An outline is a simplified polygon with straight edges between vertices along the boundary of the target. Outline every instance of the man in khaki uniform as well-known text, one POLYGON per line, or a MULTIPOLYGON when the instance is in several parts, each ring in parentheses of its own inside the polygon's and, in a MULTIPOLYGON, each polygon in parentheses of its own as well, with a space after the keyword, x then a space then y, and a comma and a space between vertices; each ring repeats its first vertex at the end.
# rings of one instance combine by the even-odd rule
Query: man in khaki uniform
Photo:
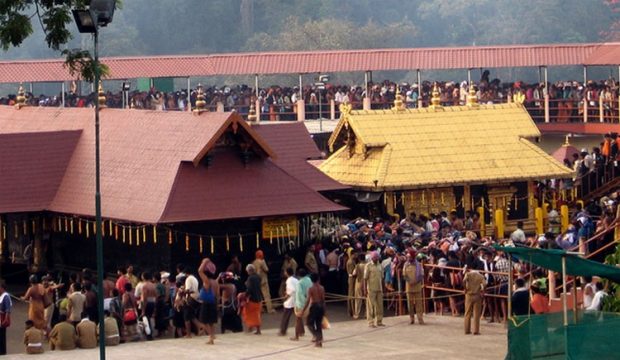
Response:
POLYGON ((318 268, 318 264, 314 253, 315 251, 315 245, 313 244, 311 245, 310 245, 306 253, 304 261, 304 264, 308 273, 317 273, 317 275, 319 270, 318 268))
POLYGON ((385 326, 382 322, 383 316, 383 292, 382 281, 383 277, 381 264, 379 262, 380 256, 375 250, 371 255, 371 262, 365 265, 364 277, 367 294, 367 319, 370 327, 385 326))
POLYGON ((348 300, 347 304, 348 312, 350 316, 354 316, 355 314, 354 310, 355 300, 354 301, 355 293, 355 285, 356 279, 354 273, 356 267, 355 254, 352 253, 352 247, 347 250, 348 259, 346 263, 346 269, 348 276, 348 300))
POLYGON ((285 254, 283 263, 281 269, 281 282, 278 295, 281 297, 286 297, 286 282, 287 280, 286 269, 290 267, 295 275, 297 272, 298 265, 295 259, 291 257, 292 256, 289 253, 285 254))
POLYGON ((407 261, 403 267, 403 276, 405 280, 408 310, 410 317, 410 324, 415 324, 414 312, 417 315, 419 324, 424 325, 423 314, 424 310, 422 288, 423 288, 424 272, 421 264, 416 259, 417 251, 411 248, 407 254, 407 261))
POLYGON ((483 293, 485 284, 485 277, 476 270, 478 269, 467 269, 463 281, 465 296, 465 313, 464 318, 465 334, 471 334, 471 319, 473 314, 474 320, 474 335, 479 335, 480 322, 483 293))
POLYGON ((366 263, 364 254, 359 254, 358 256, 357 263, 353 272, 353 276, 355 280, 354 291, 355 300, 354 301, 353 318, 358 319, 360 315, 362 306, 364 299, 364 276, 366 263))
POLYGON ((88 349, 97 347, 96 325, 93 321, 89 320, 88 316, 85 316, 76 327, 78 338, 77 343, 80 348, 88 349))
MULTIPOLYGON (((111 316, 108 310, 103 311, 105 315, 104 326, 104 340, 106 346, 114 346, 119 345, 120 341, 120 335, 118 325, 115 318, 111 316)), ((96 330, 100 342, 101 338, 99 333, 99 329, 97 326, 96 330)))
POLYGON ((257 250, 255 256, 255 261, 251 264, 255 267, 257 275, 261 278, 261 291, 266 308, 268 313, 274 313, 275 311, 272 305, 269 286, 268 281, 268 275, 269 269, 264 259, 264 254, 262 250, 257 250))
POLYGON ((67 321, 67 316, 63 314, 59 316, 59 323, 54 326, 50 333, 49 339, 51 350, 72 350, 76 348, 77 335, 76 334, 75 328, 72 324, 67 321))
POLYGON ((34 327, 34 323, 32 320, 25 321, 26 329, 24 333, 23 341, 26 348, 26 354, 40 354, 44 352, 43 343, 44 336, 43 331, 38 329, 34 327))

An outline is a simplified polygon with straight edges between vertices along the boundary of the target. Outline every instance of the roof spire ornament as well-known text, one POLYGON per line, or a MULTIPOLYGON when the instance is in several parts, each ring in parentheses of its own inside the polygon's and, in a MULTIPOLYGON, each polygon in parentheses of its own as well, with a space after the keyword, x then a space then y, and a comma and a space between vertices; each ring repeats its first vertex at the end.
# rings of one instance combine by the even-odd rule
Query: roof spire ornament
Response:
POLYGON ((205 97, 202 84, 199 84, 197 88, 197 95, 195 109, 193 110, 194 112, 199 114, 202 112, 206 111, 206 104, 205 97))
POLYGON ((402 95, 401 95, 400 91, 400 87, 397 86, 396 89, 396 93, 394 102, 394 106, 392 108, 393 111, 402 111, 406 110, 405 104, 404 104, 402 95))
POLYGON ((437 84, 435 81, 431 95, 431 103, 430 108, 437 110, 438 109, 442 109, 440 95, 439 89, 437 84))
POLYGON ((474 108, 479 106, 478 99, 477 97, 475 88, 473 84, 471 84, 469 88, 469 91, 467 97, 467 106, 470 107, 474 108))
POLYGON ((567 147, 571 145, 569 141, 569 139, 571 135, 572 134, 567 134, 565 137, 565 141, 563 145, 565 147, 567 147))
POLYGON ((22 107, 26 106, 26 97, 22 82, 20 84, 16 98, 16 106, 18 109, 22 107))
POLYGON ((255 103, 256 102, 252 101, 251 102, 247 118, 248 122, 255 122, 257 119, 255 103))
POLYGON ((102 108, 106 106, 106 98, 105 93, 102 86, 102 84, 100 81, 98 88, 98 103, 100 108, 102 108))

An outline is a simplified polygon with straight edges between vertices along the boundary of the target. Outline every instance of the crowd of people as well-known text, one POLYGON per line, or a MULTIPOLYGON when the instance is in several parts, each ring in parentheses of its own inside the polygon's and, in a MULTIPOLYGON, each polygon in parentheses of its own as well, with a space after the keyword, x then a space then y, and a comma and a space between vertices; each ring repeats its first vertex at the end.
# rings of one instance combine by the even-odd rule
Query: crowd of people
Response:
MULTIPOLYGON (((330 117, 330 102, 335 101, 337 114, 339 103, 351 103, 354 109, 362 109, 364 97, 370 97, 371 109, 388 109, 392 107, 398 87, 404 97, 407 108, 417 108, 420 101, 425 107, 429 104, 433 88, 437 84, 442 105, 464 105, 469 91, 469 82, 443 81, 439 82, 425 81, 420 84, 398 83, 386 80, 378 83, 370 82, 366 85, 327 84, 323 90, 319 90, 316 85, 296 86, 291 87, 275 85, 258 91, 246 85, 228 86, 209 86, 202 89, 208 109, 215 111, 220 103, 225 111, 236 111, 244 115, 248 114, 251 105, 259 101, 261 117, 265 120, 296 120, 296 104, 299 99, 304 100, 306 118, 311 119, 330 117)), ((478 102, 487 104, 511 102, 523 103, 537 121, 544 119, 544 92, 548 92, 550 104, 550 120, 560 122, 583 121, 584 101, 593 116, 597 116, 599 109, 599 99, 603 100, 603 118, 610 122, 618 113, 618 83, 612 79, 583 83, 576 81, 560 81, 553 83, 502 82, 498 79, 490 79, 487 69, 475 85, 478 102)), ((128 102, 124 103, 125 93, 106 92, 106 106, 115 108, 128 107, 139 109, 182 111, 190 106, 195 107, 198 89, 164 92, 153 88, 148 91, 129 91, 128 102)), ((65 94, 65 107, 92 107, 97 99, 96 92, 83 97, 73 91, 65 94)), ((52 96, 27 93, 27 104, 34 106, 62 106, 62 94, 52 96)), ((16 94, 0 98, 0 104, 15 104, 16 94)))
MULTIPOLYGON (((285 254, 279 272, 282 281, 278 284, 270 284, 270 263, 261 250, 256 251, 255 259, 244 267, 235 255, 226 269, 218 269, 212 260, 205 258, 197 268, 178 264, 173 275, 169 271, 143 272, 138 276, 132 266, 118 268, 116 279, 104 279, 102 289, 97 288, 95 275, 88 268, 65 279, 50 273, 40 278, 36 275, 30 276, 30 286, 22 298, 29 304, 24 341, 27 353, 42 353, 47 340, 52 350, 96 347, 99 340, 111 346, 130 341, 151 340, 164 336, 187 337, 206 334, 209 345, 215 342, 216 327, 219 322, 220 333, 248 331, 260 336, 262 327, 262 313, 273 313, 280 304, 283 310, 278 335, 286 336, 290 321, 294 317, 294 334, 290 339, 298 342, 305 333, 305 324, 316 347, 323 346, 322 330, 329 327, 326 315, 326 299, 346 302, 348 313, 354 320, 365 316, 369 327, 383 327, 384 310, 397 310, 404 302, 412 324, 425 324, 424 313, 464 315, 464 333, 480 334, 480 317, 487 317, 490 322, 505 321, 509 316, 548 312, 550 287, 546 270, 515 260, 512 270, 507 256, 492 245, 571 249, 595 233, 604 231, 612 222, 606 215, 616 214, 616 193, 586 205, 575 204, 569 229, 562 233, 553 221, 558 213, 553 207, 548 215, 548 232, 528 237, 519 221, 517 229, 504 239, 480 236, 480 221, 474 212, 467 212, 463 218, 457 212, 433 214, 410 214, 401 221, 356 219, 340 222, 331 217, 330 233, 324 234, 324 240, 308 244, 304 252, 285 254), (512 314, 507 313, 508 277, 515 273, 512 314), (105 313, 101 320, 97 309, 97 293, 103 292, 105 313), (104 321, 105 335, 98 334, 98 321, 104 321), (279 285, 277 297, 272 299, 271 285, 279 285)), ((595 278, 584 284, 584 309, 600 311, 606 293, 601 281, 595 278)), ((10 313, 10 300, 0 285, 0 324, 10 313)), ((600 241, 614 241, 603 236, 600 241)))

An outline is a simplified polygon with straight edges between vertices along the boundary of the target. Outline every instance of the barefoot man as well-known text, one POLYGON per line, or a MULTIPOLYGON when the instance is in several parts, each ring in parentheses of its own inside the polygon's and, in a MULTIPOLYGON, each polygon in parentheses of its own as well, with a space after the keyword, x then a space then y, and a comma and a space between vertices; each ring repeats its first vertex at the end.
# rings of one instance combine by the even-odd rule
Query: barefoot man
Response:
POLYGON ((315 273, 310 274, 310 278, 313 284, 308 290, 308 298, 304 310, 309 307, 309 311, 308 315, 307 324, 310 331, 313 335, 316 347, 322 347, 323 338, 322 331, 322 321, 325 314, 325 292, 323 287, 319 283, 319 276, 315 273))

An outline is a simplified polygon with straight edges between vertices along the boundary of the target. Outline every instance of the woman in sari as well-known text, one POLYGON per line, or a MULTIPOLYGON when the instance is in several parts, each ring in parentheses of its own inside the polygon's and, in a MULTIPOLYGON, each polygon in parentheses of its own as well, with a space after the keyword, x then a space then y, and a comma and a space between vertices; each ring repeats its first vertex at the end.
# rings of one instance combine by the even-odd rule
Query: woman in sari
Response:
POLYGON ((28 319, 33 321, 35 327, 41 330, 45 330, 46 328, 44 313, 45 308, 44 303, 45 288, 41 285, 37 276, 33 274, 29 277, 30 286, 25 294, 21 299, 29 302, 28 319))
POLYGON ((261 289, 261 278, 256 273, 255 267, 251 264, 246 267, 246 271, 248 274, 248 278, 246 282, 246 294, 247 302, 243 308, 243 319, 246 325, 248 332, 255 328, 255 335, 261 335, 261 303, 263 299, 261 289))

